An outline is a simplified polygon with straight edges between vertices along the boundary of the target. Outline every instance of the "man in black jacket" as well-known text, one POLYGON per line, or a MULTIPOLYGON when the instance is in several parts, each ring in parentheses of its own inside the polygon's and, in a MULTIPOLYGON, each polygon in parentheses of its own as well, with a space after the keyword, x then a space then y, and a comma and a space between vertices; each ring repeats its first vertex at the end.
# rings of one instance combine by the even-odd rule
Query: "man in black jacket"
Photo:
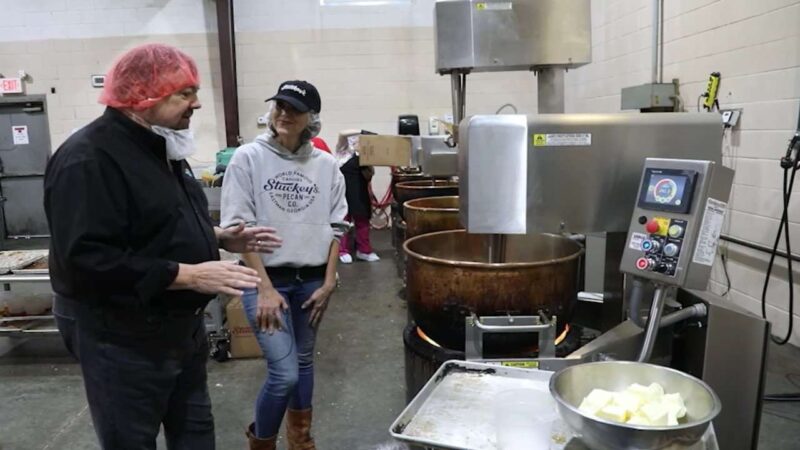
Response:
POLYGON ((184 158, 194 150, 186 131, 193 111, 199 108, 197 68, 191 58, 173 47, 151 44, 132 49, 120 57, 109 72, 100 101, 108 106, 103 115, 70 137, 50 159, 45 176, 45 207, 51 235, 50 274, 55 296, 54 311, 64 342, 81 363, 87 397, 97 435, 103 449, 155 449, 158 432, 163 424, 168 449, 204 450, 214 448, 214 426, 206 380, 207 343, 202 312, 206 304, 216 294, 239 295, 244 288, 254 288, 259 278, 254 270, 219 260, 219 246, 233 252, 255 251, 270 252, 279 242, 272 229, 240 225, 226 230, 213 227, 207 211, 207 201, 184 158))

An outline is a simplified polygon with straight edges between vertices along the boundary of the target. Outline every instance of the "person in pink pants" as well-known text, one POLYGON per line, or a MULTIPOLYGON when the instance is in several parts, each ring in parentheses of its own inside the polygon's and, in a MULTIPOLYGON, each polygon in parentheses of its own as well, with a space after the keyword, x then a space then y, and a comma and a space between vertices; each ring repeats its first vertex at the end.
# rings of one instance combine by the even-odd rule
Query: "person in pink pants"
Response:
MULTIPOLYGON (((345 220, 354 224, 356 259, 372 262, 377 261, 380 259, 371 247, 369 234, 370 232, 370 222, 369 218, 361 216, 355 216, 347 215, 345 220)), ((339 256, 341 263, 352 263, 352 257, 349 251, 351 243, 350 242, 349 233, 342 235, 339 256)))
MULTIPOLYGON (((371 262, 380 260, 370 244, 370 219, 372 211, 371 199, 368 187, 374 173, 373 167, 360 167, 359 158, 354 149, 354 138, 361 134, 360 129, 341 133, 335 155, 339 161, 340 169, 345 178, 348 213, 345 220, 354 224, 355 244, 355 257, 360 260, 371 262)), ((339 252, 339 258, 341 262, 346 264, 354 262, 351 253, 351 240, 348 232, 341 237, 339 252)))

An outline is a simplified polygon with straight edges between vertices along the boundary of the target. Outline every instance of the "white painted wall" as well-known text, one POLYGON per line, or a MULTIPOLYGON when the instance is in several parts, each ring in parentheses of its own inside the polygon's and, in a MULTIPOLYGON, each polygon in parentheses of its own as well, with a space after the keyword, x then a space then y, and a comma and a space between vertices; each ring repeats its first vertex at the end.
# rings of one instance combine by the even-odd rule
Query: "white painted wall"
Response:
POLYGON ((319 0, 240 0, 235 2, 236 30, 246 32, 310 30, 397 27, 433 27, 433 6, 436 0, 411 0, 406 4, 394 4, 363 6, 321 5, 319 0))
POLYGON ((213 2, 204 0, 0 0, 0 9, 3 13, 3 19, 0 25, 0 42, 51 39, 85 39, 89 38, 194 33, 202 33, 217 29, 211 15, 212 23, 207 22, 206 10, 210 6, 213 12, 213 2))
POLYGON ((199 160, 208 162, 224 140, 224 131, 219 126, 222 122, 221 92, 219 86, 219 59, 215 39, 206 30, 217 30, 213 2, 204 0, 0 0, 1 19, 0 24, 0 74, 16 77, 18 70, 24 70, 33 78, 26 85, 29 94, 46 94, 52 145, 55 150, 72 131, 86 124, 103 112, 103 106, 96 103, 100 90, 91 86, 90 75, 105 73, 117 55, 136 45, 149 42, 163 42, 178 46, 195 58, 204 87, 205 107, 192 119, 198 140, 199 160))
MULTIPOLYGON (((337 6, 320 6, 319 0, 272 1, 247 0, 235 2, 241 130, 247 140, 264 130, 256 126, 256 117, 264 112, 264 99, 272 95, 281 81, 298 78, 309 80, 317 86, 323 99, 321 136, 332 146, 338 133, 342 129, 360 128, 380 133, 397 133, 397 116, 404 114, 418 114, 424 134, 430 116, 442 117, 452 113, 449 78, 434 73, 433 12, 434 0, 412 0, 409 4, 353 7, 337 6)), ((493 113, 505 103, 514 103, 522 113, 535 112, 536 86, 533 75, 525 72, 470 75, 468 82, 467 114, 493 113)), ((388 185, 388 171, 380 168, 373 184, 379 197, 388 185)))

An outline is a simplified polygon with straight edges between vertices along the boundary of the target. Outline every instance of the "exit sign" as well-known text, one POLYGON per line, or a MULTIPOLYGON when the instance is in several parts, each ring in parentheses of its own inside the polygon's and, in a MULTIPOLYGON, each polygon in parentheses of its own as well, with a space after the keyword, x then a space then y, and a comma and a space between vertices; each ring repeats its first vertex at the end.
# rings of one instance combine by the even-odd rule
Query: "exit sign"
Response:
POLYGON ((0 94, 12 94, 16 93, 20 94, 23 93, 23 84, 21 78, 0 78, 0 94))

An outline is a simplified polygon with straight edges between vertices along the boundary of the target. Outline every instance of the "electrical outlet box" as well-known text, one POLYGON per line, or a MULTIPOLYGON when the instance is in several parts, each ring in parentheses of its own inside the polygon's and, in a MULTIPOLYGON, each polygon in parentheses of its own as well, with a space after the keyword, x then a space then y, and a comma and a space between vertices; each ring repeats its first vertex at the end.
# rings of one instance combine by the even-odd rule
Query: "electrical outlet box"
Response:
POLYGON ((91 75, 91 83, 92 87, 96 88, 100 88, 104 87, 105 81, 105 75, 91 75))
POLYGON ((722 118, 723 123, 725 128, 731 128, 735 127, 738 123, 738 121, 742 111, 741 109, 729 109, 725 110, 720 111, 722 118))
POLYGON ((675 100, 678 96, 676 84, 670 83, 652 83, 642 85, 623 88, 621 92, 621 109, 626 110, 636 109, 641 110, 660 110, 667 109, 672 110, 675 106, 675 100))
POLYGON ((438 135, 440 131, 440 126, 438 118, 434 116, 429 117, 428 130, 428 134, 431 135, 438 135))
MULTIPOLYGON (((451 114, 445 114, 444 119, 444 121, 449 123, 453 123, 453 115, 451 114)), ((454 124, 457 125, 459 124, 454 124)))
POLYGON ((259 116, 257 119, 257 124, 260 126, 266 126, 268 122, 268 118, 266 114, 265 115, 259 116))

